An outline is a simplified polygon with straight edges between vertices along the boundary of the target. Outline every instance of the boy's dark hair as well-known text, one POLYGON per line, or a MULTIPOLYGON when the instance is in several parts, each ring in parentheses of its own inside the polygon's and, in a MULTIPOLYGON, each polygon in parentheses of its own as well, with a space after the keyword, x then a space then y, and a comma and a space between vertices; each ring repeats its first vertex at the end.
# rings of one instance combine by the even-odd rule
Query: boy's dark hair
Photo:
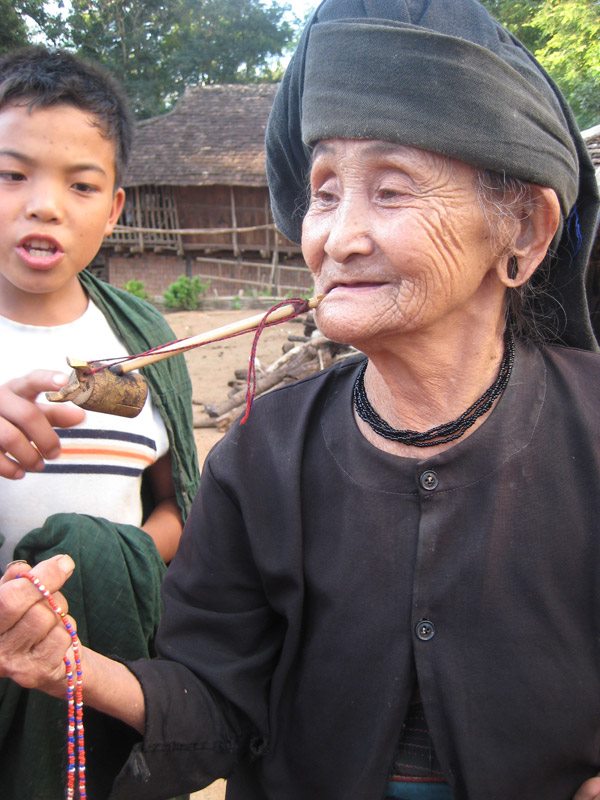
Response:
POLYGON ((116 154, 116 186, 120 185, 130 152, 133 134, 133 123, 127 100, 122 89, 115 79, 102 68, 63 50, 49 50, 41 46, 32 46, 11 51, 0 58, 0 110, 9 104, 22 102, 31 109, 49 107, 64 103, 91 114, 99 121, 103 135, 114 142, 116 154))

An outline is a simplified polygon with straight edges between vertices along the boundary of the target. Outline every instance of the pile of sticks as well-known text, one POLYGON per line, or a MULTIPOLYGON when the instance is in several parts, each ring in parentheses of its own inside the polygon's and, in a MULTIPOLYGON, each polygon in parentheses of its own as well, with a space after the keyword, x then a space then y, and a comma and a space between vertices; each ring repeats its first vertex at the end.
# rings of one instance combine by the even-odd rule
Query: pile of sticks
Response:
MULTIPOLYGON (((315 325, 311 313, 304 321, 304 335, 290 335, 287 342, 283 347, 283 354, 265 369, 257 362, 255 398, 274 389, 307 377, 326 368, 336 362, 356 353, 355 349, 350 346, 335 343, 321 335, 315 325)), ((247 393, 247 369, 237 369, 228 384, 230 388, 227 399, 218 404, 206 404, 199 401, 193 401, 195 405, 200 405, 205 413, 201 418, 195 418, 194 428, 216 428, 223 433, 244 412, 247 393)))

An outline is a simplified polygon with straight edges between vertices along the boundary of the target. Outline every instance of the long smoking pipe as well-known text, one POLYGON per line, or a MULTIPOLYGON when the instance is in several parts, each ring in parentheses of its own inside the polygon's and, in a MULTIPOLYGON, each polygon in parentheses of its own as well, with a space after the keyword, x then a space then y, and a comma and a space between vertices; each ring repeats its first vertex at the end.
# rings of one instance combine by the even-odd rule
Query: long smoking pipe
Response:
MULTIPOLYGON (((63 402, 70 401, 85 409, 129 417, 137 416, 144 405, 148 390, 147 383, 141 375, 133 371, 202 345, 223 340, 289 319, 298 315, 297 303, 291 302, 276 307, 270 311, 247 318, 155 348, 150 351, 115 364, 99 361, 89 362, 68 357, 67 362, 73 370, 68 383, 57 392, 46 392, 46 398, 51 402, 63 402)), ((316 308, 322 299, 321 295, 306 301, 305 311, 316 308)))

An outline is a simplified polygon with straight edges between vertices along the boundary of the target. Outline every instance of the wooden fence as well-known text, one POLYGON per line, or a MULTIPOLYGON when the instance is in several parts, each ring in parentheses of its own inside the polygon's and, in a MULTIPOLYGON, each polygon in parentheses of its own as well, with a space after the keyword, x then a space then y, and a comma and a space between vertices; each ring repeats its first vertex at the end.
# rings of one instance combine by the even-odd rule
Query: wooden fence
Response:
MULTIPOLYGON (((285 246, 280 250, 280 238, 287 242, 272 223, 252 226, 207 228, 149 227, 131 224, 117 224, 112 235, 105 241, 117 254, 125 251, 131 255, 140 255, 146 253, 172 253, 181 263, 181 271, 210 283, 213 293, 236 294, 242 292, 249 294, 268 294, 274 296, 284 296, 292 294, 310 295, 312 284, 310 274, 299 255, 290 256, 296 263, 289 263, 289 248, 285 246), (262 261, 244 259, 238 244, 242 235, 263 230, 268 237, 270 258, 262 261), (187 250, 183 241, 185 237, 206 237, 211 241, 227 236, 232 246, 221 245, 223 251, 210 255, 197 255, 187 250)), ((162 220, 167 211, 163 203, 162 220)))

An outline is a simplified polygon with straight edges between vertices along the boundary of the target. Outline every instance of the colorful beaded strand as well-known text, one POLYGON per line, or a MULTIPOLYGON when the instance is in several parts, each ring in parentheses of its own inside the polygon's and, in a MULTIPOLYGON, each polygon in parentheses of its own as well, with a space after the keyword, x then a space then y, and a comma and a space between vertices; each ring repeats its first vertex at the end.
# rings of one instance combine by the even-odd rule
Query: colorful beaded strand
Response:
POLYGON ((70 659, 66 655, 64 658, 67 687, 66 691, 68 711, 67 736, 67 787, 66 794, 67 800, 75 800, 75 778, 77 773, 77 784, 79 800, 85 800, 86 796, 85 761, 85 748, 83 714, 83 676, 80 652, 80 644, 76 630, 65 613, 39 579, 30 572, 17 576, 26 578, 34 585, 46 600, 52 610, 60 619, 71 638, 75 664, 75 680, 70 659))

